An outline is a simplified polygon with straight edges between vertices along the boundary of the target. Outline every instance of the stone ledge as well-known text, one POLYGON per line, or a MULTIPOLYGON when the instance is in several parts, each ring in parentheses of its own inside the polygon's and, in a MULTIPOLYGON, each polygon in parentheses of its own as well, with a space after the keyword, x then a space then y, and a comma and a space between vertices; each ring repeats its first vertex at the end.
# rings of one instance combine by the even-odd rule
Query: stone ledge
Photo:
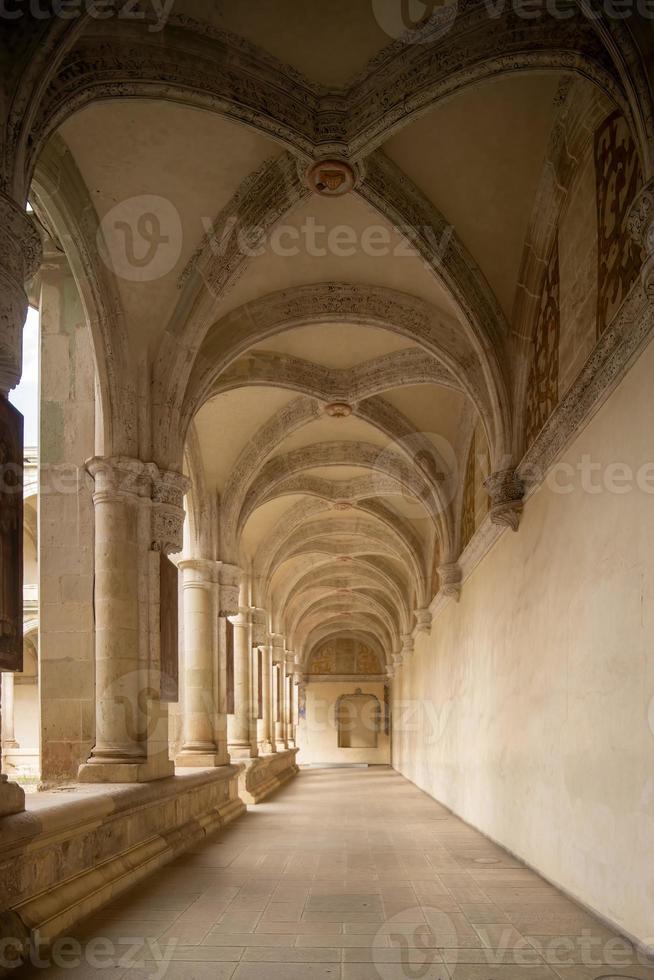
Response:
POLYGON ((45 945, 173 859, 246 811, 238 792, 239 766, 227 766, 211 770, 197 770, 147 784, 129 785, 100 785, 77 787, 69 794, 42 793, 28 799, 29 810, 0 820, 0 926, 0 934, 25 942, 38 936, 40 945, 45 945))
POLYGON ((299 771, 296 761, 297 747, 279 752, 257 756, 257 758, 246 760, 242 763, 243 769, 239 777, 239 794, 242 800, 249 805, 256 805, 265 799, 296 775, 299 771))

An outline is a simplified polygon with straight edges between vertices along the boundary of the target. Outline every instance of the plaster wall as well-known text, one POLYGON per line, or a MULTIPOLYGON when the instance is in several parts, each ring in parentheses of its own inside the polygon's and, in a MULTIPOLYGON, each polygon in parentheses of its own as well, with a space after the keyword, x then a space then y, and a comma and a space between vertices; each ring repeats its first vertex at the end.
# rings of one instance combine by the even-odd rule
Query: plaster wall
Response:
POLYGON ((430 634, 417 634, 414 653, 393 684, 394 768, 594 910, 643 942, 654 936, 654 476, 652 430, 654 415, 654 345, 650 345, 618 388, 564 454, 556 470, 557 482, 571 492, 557 492, 552 479, 527 502, 519 533, 506 532, 465 583, 459 605, 450 602, 434 620, 430 634), (623 463, 640 476, 641 487, 615 492, 622 481, 614 463, 623 463), (585 459, 599 468, 584 480, 577 468, 585 459))
POLYGON ((378 734, 377 749, 339 748, 336 715, 337 700, 344 694, 353 694, 360 688, 364 694, 372 694, 378 699, 383 711, 384 699, 384 682, 369 682, 356 678, 351 682, 309 682, 306 686, 306 715, 300 717, 298 730, 299 764, 345 764, 349 763, 390 764, 390 737, 382 729, 378 734))

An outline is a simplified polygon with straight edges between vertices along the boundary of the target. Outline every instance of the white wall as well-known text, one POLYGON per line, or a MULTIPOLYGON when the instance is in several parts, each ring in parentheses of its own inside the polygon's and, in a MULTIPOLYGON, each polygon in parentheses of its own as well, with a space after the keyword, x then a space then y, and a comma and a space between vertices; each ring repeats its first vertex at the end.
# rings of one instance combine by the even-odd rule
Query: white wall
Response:
MULTIPOLYGON (((472 824, 501 843, 598 912, 644 942, 654 937, 654 494, 636 488, 626 494, 585 492, 577 475, 573 494, 561 495, 544 486, 528 503, 519 533, 506 532, 465 584, 460 604, 449 603, 433 623, 431 634, 417 636, 415 653, 394 684, 394 765, 398 770, 472 824), (405 698, 427 706, 412 718, 418 730, 403 732, 400 705, 405 698)), ((594 463, 624 462, 636 470, 654 461, 654 345, 650 347, 562 459, 575 467, 587 453, 594 463)), ((654 465, 642 472, 654 491, 654 465)))
POLYGON ((335 717, 337 700, 342 694, 354 694, 359 687, 364 694, 371 694, 378 698, 383 712, 384 702, 384 682, 368 682, 361 679, 356 679, 351 682, 309 682, 306 686, 306 718, 301 718, 298 728, 298 746, 300 750, 297 761, 301 764, 332 763, 351 763, 390 764, 390 736, 379 731, 376 749, 339 748, 337 726, 335 717))

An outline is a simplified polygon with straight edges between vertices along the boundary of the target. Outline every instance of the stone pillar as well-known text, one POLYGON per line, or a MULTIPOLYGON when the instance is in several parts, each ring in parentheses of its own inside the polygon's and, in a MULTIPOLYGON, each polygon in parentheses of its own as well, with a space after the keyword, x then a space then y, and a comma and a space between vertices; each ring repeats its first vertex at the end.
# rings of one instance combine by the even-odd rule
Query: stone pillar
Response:
POLYGON ((95 587, 96 741, 90 758, 80 771, 80 779, 105 782, 138 781, 139 773, 147 764, 146 748, 141 725, 139 635, 138 533, 140 498, 145 492, 146 480, 143 463, 133 458, 93 459, 87 469, 96 482, 93 497, 95 517, 95 587))
POLYGON ((260 647, 262 658, 262 718, 260 722, 259 741, 260 752, 270 753, 275 751, 275 741, 273 727, 272 712, 272 644, 266 644, 260 647))
POLYGON ((95 521, 95 610, 96 726, 95 746, 87 763, 80 767, 79 779, 84 782, 127 782, 148 781, 174 774, 174 765, 168 758, 168 712, 161 700, 159 551, 180 550, 183 515, 181 504, 185 481, 178 473, 160 473, 156 466, 129 457, 93 458, 86 467, 96 483, 93 496, 95 521))
POLYGON ((272 638, 273 654, 273 663, 276 668, 276 682, 274 695, 276 708, 275 715, 275 742, 277 751, 282 751, 288 748, 286 736, 285 715, 285 664, 284 637, 280 634, 274 634, 272 638))
POLYGON ((295 747, 294 705, 294 676, 295 660, 294 655, 291 651, 286 651, 285 676, 285 682, 284 684, 285 694, 286 741, 289 748, 295 747))
POLYGON ((249 609, 242 605, 238 615, 230 618, 234 628, 234 714, 228 717, 228 744, 230 755, 234 759, 253 758, 258 755, 256 744, 252 737, 254 710, 252 697, 250 622, 249 609))
POLYGON ((216 737, 216 718, 218 714, 219 692, 214 646, 213 597, 215 562, 191 559, 180 562, 178 566, 183 576, 184 656, 184 704, 183 725, 184 739, 181 752, 176 760, 177 765, 193 767, 213 767, 225 763, 219 752, 216 737))
POLYGON ((216 739, 221 757, 227 765, 230 760, 228 747, 230 723, 227 712, 227 619, 238 615, 240 586, 242 575, 241 569, 236 566, 221 562, 217 562, 219 583, 217 589, 218 618, 217 623, 217 634, 219 686, 219 711, 216 727, 216 739))
POLYGON ((2 744, 3 750, 20 747, 15 737, 15 713, 14 690, 14 673, 7 672, 2 674, 2 686, 1 690, 2 702, 2 744))
MULTIPOLYGON (((25 212, 24 202, 17 202, 0 191, 0 398, 6 398, 8 394, 19 382, 22 369, 22 333, 28 306, 25 284, 37 272, 41 257, 41 241, 31 217, 25 212)), ((5 774, 0 774, 0 817, 24 811, 24 791, 17 784, 10 782, 5 774)), ((0 668, 15 670, 17 665, 13 663, 4 663, 0 668)))
POLYGON ((90 332, 74 280, 64 257, 47 244, 40 276, 40 344, 41 372, 38 481, 39 557, 39 682, 41 787, 46 788, 76 780, 79 766, 87 760, 93 747, 95 683, 94 672, 94 519, 92 493, 84 462, 93 455, 95 443, 95 370, 90 332))

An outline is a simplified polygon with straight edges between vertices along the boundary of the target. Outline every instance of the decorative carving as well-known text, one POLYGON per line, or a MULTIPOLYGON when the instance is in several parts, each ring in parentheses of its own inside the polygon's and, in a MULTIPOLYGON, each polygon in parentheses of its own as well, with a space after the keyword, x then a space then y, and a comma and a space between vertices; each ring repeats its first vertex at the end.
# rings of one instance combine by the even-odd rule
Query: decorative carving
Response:
POLYGON ((476 479, 476 433, 473 429, 473 435, 468 454, 464 480, 463 491, 461 525, 461 547, 465 548, 474 535, 476 526, 475 501, 476 479))
POLYGON ((414 653, 414 640, 411 633, 406 633, 401 636, 402 645, 401 654, 404 662, 414 653))
POLYGON ((349 369, 334 369, 286 354, 256 349, 249 351, 230 365, 215 381, 208 393, 208 398, 233 389, 249 386, 273 384, 277 387, 287 388, 325 402, 344 402, 355 404, 389 389, 418 384, 433 384, 461 391, 461 386, 449 370, 432 355, 417 348, 408 348, 383 355, 349 369))
POLYGON ((221 562, 219 574, 219 582, 220 586, 219 593, 220 597, 219 604, 219 616, 224 617, 229 617, 236 616, 239 611, 239 604, 240 584, 242 576, 242 570, 237 566, 221 562))
POLYGON ((544 478, 549 467, 594 409, 622 379, 633 360, 649 341, 654 331, 654 304, 649 302, 639 282, 601 337, 582 371, 550 417, 531 448, 526 453, 518 468, 519 477, 528 486, 535 486, 544 478))
POLYGON ((350 192, 355 187, 357 180, 357 174, 352 166, 345 161, 339 160, 327 159, 312 164, 307 171, 305 179, 307 187, 312 191, 326 197, 340 197, 350 192))
POLYGON ((642 263, 642 251, 630 235, 629 216, 642 180, 639 167, 638 150, 632 138, 629 127, 620 110, 614 110, 595 133, 595 158, 597 189, 598 235, 598 304, 597 323, 598 337, 605 330, 630 290, 640 271, 642 263))
POLYGON ((172 471, 160 471, 156 467, 152 475, 152 548, 166 554, 175 554, 182 550, 183 542, 183 528, 185 515, 183 499, 190 485, 189 479, 182 474, 172 471))
POLYGON ((431 622, 432 618, 431 611, 428 609, 415 609, 416 627, 419 632, 429 633, 431 629, 431 622))
POLYGON ((26 281, 36 273, 41 259, 41 240, 31 219, 19 205, 4 194, 0 193, 0 254, 2 258, 0 264, 0 393, 7 393, 20 381, 22 354, 22 330, 27 312, 28 302, 24 286, 26 281))
POLYGON ((490 498, 490 515, 492 523, 509 527, 514 531, 518 530, 521 514, 523 509, 524 485, 515 469, 505 469, 494 473, 484 482, 490 498))
POLYGON ((342 402, 333 402, 325 406, 324 410, 327 415, 333 418, 345 418, 352 415, 353 409, 350 404, 342 402))
POLYGON ((644 249, 645 257, 641 272, 641 280, 644 291, 650 301, 654 301, 654 180, 650 180, 641 190, 637 196, 632 206, 628 221, 629 232, 636 243, 644 249))
POLYGON ((461 597, 462 580, 462 571, 460 566, 456 561, 439 566, 439 573, 441 584, 441 590, 445 596, 453 598, 457 603, 461 597))
POLYGON ((549 259, 540 300, 540 306, 533 343, 532 364, 528 382, 526 428, 526 445, 531 445, 540 430, 548 419, 558 402, 559 354, 560 329, 559 288, 559 264, 557 239, 555 239, 549 259))
POLYGON ((265 609, 253 607, 250 611, 250 619, 252 626, 252 645, 256 647, 263 646, 268 642, 268 615, 265 609))

